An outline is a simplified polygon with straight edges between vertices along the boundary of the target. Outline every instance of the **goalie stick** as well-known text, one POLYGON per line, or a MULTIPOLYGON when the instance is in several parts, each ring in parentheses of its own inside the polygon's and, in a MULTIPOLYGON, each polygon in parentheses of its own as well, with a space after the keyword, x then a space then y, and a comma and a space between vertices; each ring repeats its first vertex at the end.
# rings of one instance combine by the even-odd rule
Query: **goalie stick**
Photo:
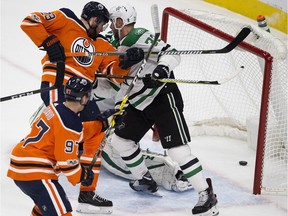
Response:
MULTIPOLYGON (((136 73, 136 75, 133 79, 126 92, 124 97, 123 98, 119 108, 121 113, 123 109, 129 98, 129 95, 137 80, 138 79, 141 72, 144 68, 151 53, 153 48, 157 42, 160 36, 160 25, 158 11, 158 6, 155 4, 151 6, 151 13, 154 30, 155 33, 153 41, 149 48, 141 65, 138 69, 136 73)), ((115 124, 115 116, 116 118, 115 114, 112 119, 112 121, 108 129, 106 130, 105 135, 96 152, 93 157, 93 158, 89 167, 89 170, 92 170, 93 167, 96 162, 97 159, 101 153, 113 128, 115 124)))
MULTIPOLYGON (((156 79, 157 81, 165 83, 169 83, 186 84, 197 84, 220 85, 225 83, 229 81, 239 74, 244 68, 244 66, 242 66, 232 74, 222 79, 212 81, 202 80, 195 80, 177 79, 169 79, 171 78, 163 79, 156 79)), ((95 77, 100 78, 106 78, 125 79, 132 79, 136 78, 132 76, 124 76, 118 75, 120 76, 114 75, 109 75, 99 74, 95 74, 95 77)), ((143 79, 143 77, 138 77, 138 79, 143 79)))
MULTIPOLYGON (((251 30, 249 27, 244 27, 239 33, 228 45, 221 49, 213 50, 190 50, 168 51, 152 52, 148 55, 152 54, 159 55, 191 55, 208 54, 223 54, 228 53, 234 49, 236 47, 250 34, 251 30)), ((123 55, 127 54, 124 52, 90 52, 92 53, 86 52, 79 52, 71 53, 72 52, 64 54, 68 57, 85 56, 108 56, 123 55)))
POLYGON ((0 102, 1 102, 14 99, 21 98, 25 96, 28 96, 52 90, 59 88, 61 86, 62 86, 63 81, 64 77, 65 69, 65 64, 63 61, 59 61, 58 63, 57 61, 57 70, 56 74, 55 83, 53 86, 46 88, 44 88, 36 90, 29 91, 12 95, 0 98, 0 102))

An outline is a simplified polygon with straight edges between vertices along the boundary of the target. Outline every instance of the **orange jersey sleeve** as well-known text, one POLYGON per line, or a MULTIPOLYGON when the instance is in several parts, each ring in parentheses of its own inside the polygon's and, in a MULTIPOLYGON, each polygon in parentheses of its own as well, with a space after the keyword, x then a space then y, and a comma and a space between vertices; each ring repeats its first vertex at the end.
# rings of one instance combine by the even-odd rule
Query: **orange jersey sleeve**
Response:
MULTIPOLYGON (((53 34, 60 40, 65 52, 112 52, 116 50, 104 37, 100 35, 94 40, 89 37, 86 31, 86 28, 80 19, 70 10, 66 8, 61 8, 61 9, 47 13, 39 12, 35 12, 26 17, 23 21, 21 25, 22 30, 30 37, 37 47, 40 47, 43 42, 48 36, 53 34)), ((119 67, 119 56, 100 56, 78 57, 67 57, 65 63, 66 66, 63 84, 65 84, 71 76, 83 77, 93 82, 94 80, 94 75, 97 70, 101 72, 106 73, 126 75, 129 70, 124 70, 119 67)), ((42 80, 43 81, 54 83, 56 72, 56 68, 55 64, 50 62, 48 57, 46 54, 42 60, 43 71, 42 80)))
POLYGON ((102 126, 102 122, 97 120, 98 121, 91 121, 83 122, 83 139, 82 141, 84 142, 91 139, 96 136, 100 135, 101 134, 102 126))
POLYGON ((73 112, 62 104, 56 106, 52 105, 48 106, 34 123, 28 136, 15 146, 11 154, 11 160, 7 176, 15 180, 19 180, 24 181, 33 180, 48 179, 57 180, 60 173, 64 173, 68 180, 74 185, 79 183, 82 169, 81 168, 78 157, 78 142, 82 139, 83 131, 82 123, 76 113, 73 112))

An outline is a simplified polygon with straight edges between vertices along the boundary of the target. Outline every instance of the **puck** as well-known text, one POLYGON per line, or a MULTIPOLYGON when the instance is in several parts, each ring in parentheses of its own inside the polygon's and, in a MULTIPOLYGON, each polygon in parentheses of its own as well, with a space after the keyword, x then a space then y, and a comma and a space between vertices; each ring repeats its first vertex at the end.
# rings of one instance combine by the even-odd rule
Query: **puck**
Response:
POLYGON ((248 164, 247 161, 239 161, 239 165, 244 166, 246 166, 248 164))

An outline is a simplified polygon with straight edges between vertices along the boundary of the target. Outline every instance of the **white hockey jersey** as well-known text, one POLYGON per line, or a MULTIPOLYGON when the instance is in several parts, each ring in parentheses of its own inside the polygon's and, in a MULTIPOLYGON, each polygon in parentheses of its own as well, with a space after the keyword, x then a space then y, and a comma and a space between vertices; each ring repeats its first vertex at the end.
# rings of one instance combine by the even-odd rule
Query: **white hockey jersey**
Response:
MULTIPOLYGON (((111 37, 111 41, 112 45, 118 49, 118 51, 124 52, 131 47, 135 47, 142 48, 146 53, 154 39, 154 34, 143 28, 134 28, 120 41, 115 40, 115 38, 111 37)), ((143 110, 150 104, 151 104, 156 95, 158 94, 165 85, 158 88, 146 88, 140 78, 136 82, 129 95, 129 103, 139 110, 143 110)), ((171 72, 180 62, 180 56, 174 55, 164 55, 160 56, 156 55, 150 55, 148 60, 140 74, 139 77, 143 77, 147 74, 151 74, 158 64, 168 66, 171 72)), ((104 95, 116 93, 115 88, 111 87, 112 89, 108 90, 103 89, 111 84, 116 80, 99 80, 102 90, 97 87, 95 91, 97 95, 104 95), (102 94, 101 91, 105 91, 106 92, 102 94)), ((117 94, 115 104, 120 104, 127 91, 128 88, 132 80, 127 80, 121 84, 121 87, 117 94)), ((170 50, 174 50, 167 44, 163 41, 159 39, 154 47, 153 46, 152 52, 157 52, 170 50)), ((131 76, 135 76, 138 70, 143 62, 133 65, 127 75, 131 76)))
MULTIPOLYGON (((158 88, 146 88, 143 83, 144 82, 140 79, 136 81, 136 82, 129 95, 129 103, 139 110, 143 110, 152 102, 155 97, 165 85, 158 88)), ((133 28, 129 33, 129 34, 120 41, 120 45, 116 48, 119 50, 124 51, 131 47, 135 47, 142 48, 146 53, 154 39, 154 34, 143 28, 133 28)), ((143 77, 147 74, 151 74, 158 64, 168 66, 171 72, 180 62, 180 56, 172 55, 164 55, 159 57, 158 55, 150 55, 149 59, 138 77, 143 77)), ((152 52, 158 52, 166 50, 172 50, 169 45, 165 43, 161 40, 158 40, 155 46, 153 47, 152 52)), ((121 85, 121 88, 117 96, 116 100, 121 101, 126 92, 131 81, 127 80, 128 85, 121 85)), ((130 76, 135 76, 142 62, 131 67, 130 71, 128 72, 130 76)))

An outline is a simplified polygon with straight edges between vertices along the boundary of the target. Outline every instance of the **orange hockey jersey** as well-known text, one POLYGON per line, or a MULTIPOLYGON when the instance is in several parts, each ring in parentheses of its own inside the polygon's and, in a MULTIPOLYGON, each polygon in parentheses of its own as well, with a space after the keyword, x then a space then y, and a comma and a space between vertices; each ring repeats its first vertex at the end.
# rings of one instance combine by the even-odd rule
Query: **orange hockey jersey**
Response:
MULTIPOLYGON (((100 35, 94 40, 88 36, 84 25, 70 9, 62 8, 52 12, 35 12, 26 17, 23 21, 21 25, 22 30, 26 33, 37 46, 40 47, 45 39, 52 34, 53 34, 60 40, 65 52, 112 52, 116 50, 104 37, 100 35)), ((122 75, 126 75, 129 70, 123 70, 118 66, 119 62, 118 56, 93 56, 89 57, 67 57, 65 63, 66 64, 65 75, 63 85, 65 84, 71 76, 83 77, 93 82, 95 72, 98 70, 103 73, 122 75)), ((50 62, 47 53, 42 60, 43 71, 42 80, 54 83, 56 71, 56 65, 50 62)))
MULTIPOLYGON (((78 115, 69 109, 63 104, 54 103, 45 108, 43 112, 37 120, 33 123, 30 134, 13 148, 11 155, 11 160, 7 176, 13 179, 22 181, 48 179, 57 180, 60 173, 64 173, 68 180, 74 185, 80 182, 81 168, 78 157, 78 144, 81 140, 83 135, 83 127, 78 115)), ((99 121, 94 121, 92 126, 100 133, 103 124, 99 121)))

